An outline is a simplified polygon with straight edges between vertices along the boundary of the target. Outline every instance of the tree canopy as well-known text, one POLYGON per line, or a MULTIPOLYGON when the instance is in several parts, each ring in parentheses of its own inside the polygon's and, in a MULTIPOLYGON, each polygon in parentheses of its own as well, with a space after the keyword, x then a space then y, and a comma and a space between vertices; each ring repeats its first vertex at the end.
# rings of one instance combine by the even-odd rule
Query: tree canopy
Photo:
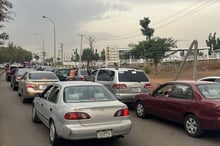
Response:
MULTIPOLYGON (((0 0, 0 24, 1 22, 0 26, 0 30, 2 30, 4 26, 2 23, 3 22, 10 22, 8 21, 13 20, 13 17, 11 16, 13 12, 9 10, 12 9, 13 6, 12 3, 7 0, 0 0)), ((9 38, 8 34, 4 32, 0 32, 0 45, 4 43, 4 40, 8 40, 9 38)))
POLYGON ((135 44, 129 45, 134 48, 133 49, 131 52, 132 52, 132 56, 135 58, 146 58, 144 59, 149 60, 153 61, 153 62, 156 67, 156 69, 159 62, 164 58, 165 58, 176 52, 171 52, 171 48, 176 47, 176 40, 175 40, 171 38, 167 38, 153 37, 154 31, 154 29, 149 27, 150 22, 151 22, 149 18, 148 17, 141 20, 140 19, 141 30, 142 34, 146 37, 146 40, 141 41, 137 44, 135 44))
POLYGON ((21 63, 25 61, 29 61, 32 60, 32 53, 28 51, 27 51, 22 48, 18 46, 16 46, 12 43, 9 43, 7 47, 0 47, 0 61, 1 63, 10 62, 10 63, 17 62, 21 63))

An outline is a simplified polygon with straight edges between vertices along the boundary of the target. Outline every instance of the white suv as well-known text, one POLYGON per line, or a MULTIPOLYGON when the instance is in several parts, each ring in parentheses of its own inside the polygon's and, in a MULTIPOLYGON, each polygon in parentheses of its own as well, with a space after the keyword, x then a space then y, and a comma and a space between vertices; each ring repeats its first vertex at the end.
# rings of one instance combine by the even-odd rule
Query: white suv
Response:
POLYGON ((92 72, 93 78, 94 76, 94 81, 97 82, 101 83, 106 86, 109 90, 115 94, 119 100, 125 103, 132 103, 134 99, 134 96, 140 94, 149 94, 151 89, 151 85, 150 81, 148 77, 145 73, 144 71, 130 68, 100 68, 92 72))

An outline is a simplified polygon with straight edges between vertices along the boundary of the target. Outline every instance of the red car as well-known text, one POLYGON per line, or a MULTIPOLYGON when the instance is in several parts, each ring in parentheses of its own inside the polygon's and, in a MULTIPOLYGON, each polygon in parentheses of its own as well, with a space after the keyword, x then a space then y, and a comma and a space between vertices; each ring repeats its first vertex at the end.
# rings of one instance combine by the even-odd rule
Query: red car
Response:
POLYGON ((137 95, 134 102, 136 113, 138 117, 143 118, 149 115, 154 115, 166 119, 180 123, 184 125, 186 133, 192 137, 199 137, 203 135, 205 130, 220 130, 220 84, 215 82, 195 81, 171 81, 163 84, 156 88, 152 93, 148 95, 144 94, 137 95))

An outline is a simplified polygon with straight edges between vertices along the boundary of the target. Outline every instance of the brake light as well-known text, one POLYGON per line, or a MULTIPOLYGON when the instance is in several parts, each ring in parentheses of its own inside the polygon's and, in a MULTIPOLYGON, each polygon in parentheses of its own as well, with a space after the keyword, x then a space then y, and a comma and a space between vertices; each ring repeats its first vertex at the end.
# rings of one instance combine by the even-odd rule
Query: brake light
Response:
POLYGON ((8 74, 11 74, 13 72, 10 70, 8 70, 8 74))
POLYGON ((29 88, 35 88, 35 85, 33 84, 27 84, 26 87, 29 88))
POLYGON ((114 114, 114 118, 115 117, 128 116, 129 115, 129 111, 128 108, 124 108, 124 109, 119 110, 114 114))
POLYGON ((144 85, 144 88, 150 88, 152 86, 150 85, 152 84, 148 83, 144 85))
POLYGON ((87 113, 81 112, 68 112, 70 113, 66 113, 64 116, 65 119, 68 120, 77 120, 86 119, 90 119, 91 118, 87 113))
POLYGON ((81 81, 86 80, 82 77, 80 77, 80 79, 81 81))
POLYGON ((127 88, 126 84, 114 84, 113 83, 112 88, 117 89, 123 89, 127 88))

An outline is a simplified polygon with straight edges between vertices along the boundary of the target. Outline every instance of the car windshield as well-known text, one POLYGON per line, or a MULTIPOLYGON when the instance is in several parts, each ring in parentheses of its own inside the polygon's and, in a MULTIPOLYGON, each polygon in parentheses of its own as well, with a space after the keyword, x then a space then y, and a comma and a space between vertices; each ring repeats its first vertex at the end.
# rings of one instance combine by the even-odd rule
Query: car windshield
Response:
POLYGON ((54 74, 50 73, 46 73, 40 72, 42 73, 37 72, 39 73, 30 73, 29 75, 29 79, 33 80, 37 80, 52 79, 57 79, 57 78, 54 74))
POLYGON ((89 75, 88 74, 87 70, 80 70, 80 74, 83 76, 89 75))
POLYGON ((220 84, 205 84, 201 85, 198 85, 198 87, 199 91, 203 94, 205 98, 210 99, 220 99, 220 89, 219 91, 220 87, 220 84))
POLYGON ((148 82, 149 80, 145 74, 143 73, 145 72, 139 71, 121 71, 118 73, 119 77, 119 81, 122 82, 148 82))
POLYGON ((105 101, 109 101, 116 100, 116 97, 109 91, 103 86, 91 86, 87 85, 89 86, 70 86, 65 88, 64 91, 64 102, 68 103, 83 102, 90 102, 105 101))

